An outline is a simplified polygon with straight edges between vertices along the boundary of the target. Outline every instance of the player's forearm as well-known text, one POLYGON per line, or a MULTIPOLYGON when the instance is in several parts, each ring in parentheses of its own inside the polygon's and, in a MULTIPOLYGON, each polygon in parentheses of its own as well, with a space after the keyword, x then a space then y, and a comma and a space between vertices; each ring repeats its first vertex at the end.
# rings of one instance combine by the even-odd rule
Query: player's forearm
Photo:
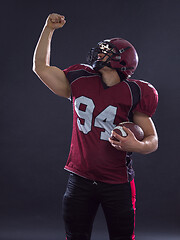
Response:
POLYGON ((146 137, 142 140, 144 141, 139 142, 139 145, 136 152, 143 154, 148 154, 153 152, 157 150, 158 146, 158 136, 156 135, 151 135, 146 137))
POLYGON ((36 72, 46 66, 49 66, 50 64, 50 58, 51 42, 52 36, 54 31, 55 30, 50 28, 46 26, 45 25, 42 32, 36 47, 35 49, 33 61, 33 70, 36 72))

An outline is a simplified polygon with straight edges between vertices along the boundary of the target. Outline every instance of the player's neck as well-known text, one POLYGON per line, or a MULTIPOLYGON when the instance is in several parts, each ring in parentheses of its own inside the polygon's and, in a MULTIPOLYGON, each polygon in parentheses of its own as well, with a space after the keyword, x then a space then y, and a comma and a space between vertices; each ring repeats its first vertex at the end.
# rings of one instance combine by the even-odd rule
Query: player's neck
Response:
POLYGON ((121 80, 116 70, 114 69, 108 68, 104 68, 100 70, 100 71, 102 75, 102 79, 106 85, 110 87, 111 86, 113 86, 120 82, 121 80))

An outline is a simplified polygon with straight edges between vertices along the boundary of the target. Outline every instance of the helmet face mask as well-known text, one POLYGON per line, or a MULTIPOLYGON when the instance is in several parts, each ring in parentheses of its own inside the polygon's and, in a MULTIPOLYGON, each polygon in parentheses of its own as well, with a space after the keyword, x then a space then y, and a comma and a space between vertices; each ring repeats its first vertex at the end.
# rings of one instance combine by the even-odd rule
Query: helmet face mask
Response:
POLYGON ((98 42, 98 47, 100 51, 101 52, 105 54, 111 54, 111 55, 115 53, 116 51, 115 50, 115 46, 114 46, 111 44, 106 40, 104 41, 103 41, 99 43, 98 42))
POLYGON ((119 72, 124 73, 125 77, 126 78, 130 77, 134 72, 138 64, 138 56, 136 51, 132 44, 125 40, 120 38, 112 38, 114 39, 105 40, 101 42, 100 41, 96 47, 97 48, 92 48, 89 53, 87 59, 88 63, 95 69, 93 70, 99 70, 105 66, 115 69, 119 72), (102 58, 97 55, 101 53, 105 54, 102 58))
POLYGON ((116 51, 115 52, 114 46, 110 45, 110 44, 106 39, 105 41, 99 42, 97 46, 96 47, 91 49, 88 55, 87 60, 90 65, 92 65, 95 70, 99 70, 105 66, 111 67, 110 62, 111 58, 114 56, 116 51), (101 53, 104 54, 103 57, 101 57, 97 56, 101 53), (106 57, 106 61, 105 59, 106 57))

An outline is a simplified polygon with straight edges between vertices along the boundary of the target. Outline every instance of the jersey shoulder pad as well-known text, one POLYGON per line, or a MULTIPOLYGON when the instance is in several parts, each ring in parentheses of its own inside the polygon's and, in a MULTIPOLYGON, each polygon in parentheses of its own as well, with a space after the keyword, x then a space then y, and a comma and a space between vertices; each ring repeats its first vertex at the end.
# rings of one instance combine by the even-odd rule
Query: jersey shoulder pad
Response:
POLYGON ((158 95, 158 92, 154 86, 150 83, 146 81, 142 80, 135 80, 138 85, 143 89, 141 90, 148 91, 149 91, 157 95, 158 95))
POLYGON ((73 65, 68 68, 63 70, 66 76, 70 83, 71 83, 80 78, 85 77, 99 76, 99 73, 95 71, 94 70, 90 65, 84 64, 75 64, 77 65, 73 65))
POLYGON ((65 73, 65 74, 71 71, 76 71, 81 70, 88 71, 94 73, 98 73, 92 68, 93 67, 87 64, 76 64, 74 65, 73 65, 63 70, 65 73))
POLYGON ((158 93, 154 86, 150 83, 146 81, 142 80, 131 80, 133 81, 139 86, 140 90, 140 101, 136 108, 135 107, 134 111, 138 111, 143 113, 151 117, 155 112, 157 107, 158 101, 158 93))

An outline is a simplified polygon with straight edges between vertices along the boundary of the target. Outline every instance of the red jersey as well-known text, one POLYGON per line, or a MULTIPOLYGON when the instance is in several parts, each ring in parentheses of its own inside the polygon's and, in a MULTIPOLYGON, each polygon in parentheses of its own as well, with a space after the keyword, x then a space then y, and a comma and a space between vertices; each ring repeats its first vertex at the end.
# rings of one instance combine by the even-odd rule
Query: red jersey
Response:
POLYGON ((127 158, 127 152, 119 151, 112 147, 108 139, 110 137, 112 129, 121 122, 132 120, 130 114, 132 111, 136 111, 144 113, 151 117, 154 113, 156 109, 158 100, 158 96, 157 92, 153 86, 146 82, 135 80, 125 80, 111 87, 107 87, 103 81, 100 74, 92 69, 89 65, 78 64, 65 69, 64 72, 71 85, 73 108, 73 127, 70 151, 68 159, 64 169, 91 180, 104 182, 114 184, 129 182, 127 158), (135 107, 133 102, 138 98, 139 98, 138 102, 135 107))

